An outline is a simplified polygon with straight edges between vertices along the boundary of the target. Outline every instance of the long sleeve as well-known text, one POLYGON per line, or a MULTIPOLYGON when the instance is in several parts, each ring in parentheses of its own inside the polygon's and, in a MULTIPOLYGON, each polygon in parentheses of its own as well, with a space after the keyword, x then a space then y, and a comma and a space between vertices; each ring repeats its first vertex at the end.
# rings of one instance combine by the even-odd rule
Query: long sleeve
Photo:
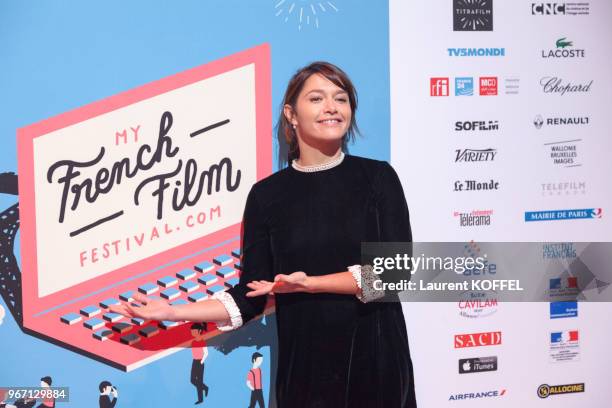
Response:
MULTIPOLYGON (((410 223, 409 212, 404 193, 403 187, 397 174, 390 164, 384 162, 380 173, 379 180, 376 184, 377 194, 377 211, 379 227, 379 242, 400 242, 407 243, 412 242, 412 235, 410 223)), ((379 276, 382 281, 386 283, 398 283, 404 280, 410 280, 412 276, 410 272, 401 270, 387 270, 379 276)), ((412 255, 412 246, 411 244, 402 249, 410 258, 412 255)), ((387 291, 386 294, 397 293, 387 291)))
POLYGON ((245 285, 255 280, 272 280, 272 258, 270 236, 261 208, 256 196, 255 188, 252 188, 248 196, 244 213, 242 229, 242 271, 239 284, 225 292, 220 293, 214 296, 223 303, 231 317, 228 325, 218 325, 220 330, 231 330, 237 328, 263 312, 266 301, 266 296, 250 297, 245 296, 251 290, 245 285))
MULTIPOLYGON (((412 242, 412 236, 408 208, 402 186, 398 176, 394 169, 384 161, 374 184, 376 209, 375 213, 377 232, 379 242, 412 242)), ((403 279, 410 279, 411 275, 405 273, 387 272, 382 275, 374 274, 371 265, 352 265, 348 267, 360 290, 357 294, 357 298, 364 303, 380 299, 385 295, 385 291, 374 289, 374 282, 379 279, 388 282, 398 282, 403 279)), ((412 255, 412 248, 410 247, 410 255, 412 255)))
POLYGON ((384 162, 377 183, 375 183, 377 202, 380 242, 412 242, 412 236, 410 224, 409 213, 403 189, 399 178, 396 172, 388 163, 384 162))

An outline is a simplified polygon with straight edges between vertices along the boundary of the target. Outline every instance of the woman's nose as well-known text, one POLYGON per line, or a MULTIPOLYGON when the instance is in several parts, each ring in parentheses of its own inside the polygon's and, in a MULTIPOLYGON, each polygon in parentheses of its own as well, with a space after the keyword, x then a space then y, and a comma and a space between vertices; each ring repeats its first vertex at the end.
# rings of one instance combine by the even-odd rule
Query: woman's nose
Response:
POLYGON ((337 111, 336 101, 332 98, 328 99, 325 99, 325 105, 324 107, 326 112, 334 113, 338 112, 337 111))

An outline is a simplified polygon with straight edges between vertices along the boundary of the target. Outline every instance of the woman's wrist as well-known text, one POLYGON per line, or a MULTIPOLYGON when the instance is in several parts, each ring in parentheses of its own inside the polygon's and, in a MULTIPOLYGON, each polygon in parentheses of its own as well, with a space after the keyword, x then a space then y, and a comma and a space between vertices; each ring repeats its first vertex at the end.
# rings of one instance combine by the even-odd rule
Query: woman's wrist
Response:
POLYGON ((167 320, 172 321, 176 321, 189 320, 187 319, 181 318, 181 314, 180 310, 181 306, 177 305, 178 306, 170 306, 170 308, 169 315, 167 320))
POLYGON ((320 290, 320 277, 314 276, 309 276, 307 275, 305 280, 303 284, 304 288, 304 292, 309 293, 318 293, 320 290))
POLYGON ((194 303, 172 306, 169 312, 168 320, 175 321, 187 321, 210 322, 223 322, 230 321, 231 317, 223 302, 216 298, 212 298, 198 303, 194 303))
POLYGON ((350 272, 346 271, 347 272, 341 272, 318 276, 307 276, 303 284, 304 290, 302 291, 309 293, 323 293, 346 294, 354 295, 360 292, 360 289, 355 279, 350 272))

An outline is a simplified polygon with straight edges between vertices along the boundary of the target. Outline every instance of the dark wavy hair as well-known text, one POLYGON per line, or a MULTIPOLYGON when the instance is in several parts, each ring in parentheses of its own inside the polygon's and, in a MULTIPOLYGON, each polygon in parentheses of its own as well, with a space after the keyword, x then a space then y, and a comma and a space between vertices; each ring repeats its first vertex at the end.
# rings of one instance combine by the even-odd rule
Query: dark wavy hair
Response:
POLYGON ((352 114, 350 123, 346 134, 344 135, 342 143, 342 151, 348 153, 348 142, 354 142, 356 134, 360 134, 356 121, 356 112, 358 103, 356 90, 352 82, 346 73, 338 67, 328 62, 318 61, 310 64, 298 70, 292 77, 289 82, 281 105, 279 117, 276 128, 277 139, 279 148, 279 157, 280 168, 284 167, 294 159, 300 158, 299 148, 297 140, 297 135, 291 124, 284 115, 284 105, 290 105, 295 111, 297 99, 307 79, 314 74, 319 74, 326 78, 337 86, 347 92, 352 114))

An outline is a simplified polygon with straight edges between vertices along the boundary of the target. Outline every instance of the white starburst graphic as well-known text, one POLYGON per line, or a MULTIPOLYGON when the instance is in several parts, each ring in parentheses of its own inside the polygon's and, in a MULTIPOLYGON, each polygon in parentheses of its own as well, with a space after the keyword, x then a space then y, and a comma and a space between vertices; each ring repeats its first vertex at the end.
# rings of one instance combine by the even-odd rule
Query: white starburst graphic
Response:
POLYGON ((338 7, 331 1, 286 0, 275 0, 275 16, 281 18, 286 23, 290 21, 296 21, 298 25, 298 30, 301 31, 303 27, 312 27, 318 30, 320 16, 326 13, 335 12, 339 11, 338 7))
POLYGON ((458 0, 457 5, 467 11, 471 11, 471 13, 465 15, 460 18, 460 23, 463 30, 479 31, 490 23, 491 16, 484 11, 488 7, 490 7, 490 0, 458 0))

